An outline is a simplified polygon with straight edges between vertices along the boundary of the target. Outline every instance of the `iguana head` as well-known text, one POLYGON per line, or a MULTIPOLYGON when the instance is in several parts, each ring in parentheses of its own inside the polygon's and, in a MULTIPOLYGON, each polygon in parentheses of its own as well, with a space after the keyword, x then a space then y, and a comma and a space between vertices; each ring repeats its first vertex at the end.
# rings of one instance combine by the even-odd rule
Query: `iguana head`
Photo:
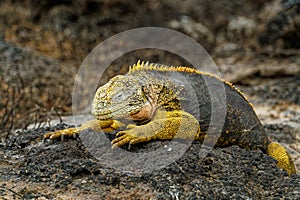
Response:
POLYGON ((124 120, 145 121, 150 120, 152 116, 155 111, 155 107, 154 103, 145 92, 145 88, 142 85, 141 80, 135 77, 131 76, 130 77, 126 76, 118 75, 113 78, 107 83, 101 87, 99 87, 95 95, 93 104, 92 113, 98 120, 104 120, 113 119, 124 120))

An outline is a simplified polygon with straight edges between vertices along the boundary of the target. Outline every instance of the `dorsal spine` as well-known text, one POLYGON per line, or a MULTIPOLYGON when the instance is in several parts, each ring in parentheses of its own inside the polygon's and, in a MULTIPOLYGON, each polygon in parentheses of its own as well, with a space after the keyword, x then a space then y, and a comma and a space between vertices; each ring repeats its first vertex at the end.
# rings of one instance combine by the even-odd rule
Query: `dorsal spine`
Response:
POLYGON ((180 72, 193 73, 206 76, 212 77, 217 79, 223 82, 228 85, 234 89, 241 95, 242 95, 245 100, 249 103, 251 107, 253 107, 252 105, 241 91, 237 88, 230 82, 224 80, 217 76, 216 75, 201 71, 198 70, 193 68, 181 66, 172 66, 160 65, 142 61, 138 60, 137 63, 129 67, 129 74, 133 73, 137 71, 169 71, 180 72))

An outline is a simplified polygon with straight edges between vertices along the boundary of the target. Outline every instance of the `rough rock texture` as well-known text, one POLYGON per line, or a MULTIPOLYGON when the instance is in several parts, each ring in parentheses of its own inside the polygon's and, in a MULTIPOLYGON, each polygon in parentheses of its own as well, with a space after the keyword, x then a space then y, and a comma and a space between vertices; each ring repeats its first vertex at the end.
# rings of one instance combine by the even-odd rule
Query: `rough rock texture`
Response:
POLYGON ((299 37, 300 33, 299 29, 300 25, 300 2, 293 0, 285 0, 282 6, 278 5, 277 2, 272 5, 273 9, 276 10, 278 9, 278 12, 273 16, 271 18, 266 25, 265 29, 259 36, 259 42, 264 45, 269 44, 274 44, 274 43, 278 46, 280 45, 285 48, 300 48, 300 42, 299 37))
MULTIPOLYGON (((20 132, 15 136, 11 138, 6 147, 1 146, 1 159, 2 164, 0 168, 1 178, 1 197, 6 198, 13 196, 18 199, 28 199, 42 197, 46 199, 60 198, 60 194, 52 191, 64 191, 68 188, 66 194, 80 198, 89 197, 93 199, 100 198, 110 198, 114 199, 121 198, 184 199, 203 199, 220 198, 243 199, 284 198, 295 199, 300 198, 300 175, 295 175, 288 177, 286 173, 275 166, 275 160, 259 151, 248 151, 235 146, 223 149, 219 148, 213 149, 204 157, 200 154, 201 146, 199 142, 193 142, 182 157, 165 168, 148 173, 137 173, 122 171, 107 167, 100 163, 88 152, 79 139, 75 140, 71 139, 65 142, 57 141, 52 144, 46 142, 42 144, 42 133, 56 129, 67 128, 62 124, 51 128, 43 128, 20 132), (42 187, 40 190, 29 186, 40 183, 42 187)), ((154 142, 146 144, 146 150, 152 150, 161 145, 168 145, 168 142, 154 142)), ((134 153, 141 151, 145 148, 134 148, 134 153)), ((177 141, 177 146, 181 146, 183 142, 177 141)), ((165 155, 159 154, 158 158, 165 155)))

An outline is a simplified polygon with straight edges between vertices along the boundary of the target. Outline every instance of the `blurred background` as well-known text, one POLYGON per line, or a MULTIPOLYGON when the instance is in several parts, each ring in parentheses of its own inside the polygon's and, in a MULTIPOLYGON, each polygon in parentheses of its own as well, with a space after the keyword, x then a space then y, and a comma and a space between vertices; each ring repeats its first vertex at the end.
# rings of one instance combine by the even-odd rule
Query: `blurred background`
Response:
MULTIPOLYGON (((232 82, 244 91, 254 105, 259 116, 265 124, 274 123, 278 120, 289 123, 299 122, 300 104, 300 82, 299 78, 300 70, 300 5, 298 0, 254 0, 250 1, 242 0, 236 1, 220 0, 216 1, 196 0, 94 0, 53 0, 49 1, 27 0, 22 1, 6 0, 1 0, 0 7, 0 130, 1 138, 7 138, 14 129, 25 129, 32 123, 35 127, 46 125, 52 119, 71 114, 72 90, 76 73, 84 59, 95 46, 107 38, 123 31, 138 27, 153 26, 169 28, 183 33, 191 37, 201 44, 213 58, 219 68, 223 78, 232 82)), ((103 76, 103 83, 113 76, 126 73, 128 66, 134 63, 139 59, 172 65, 189 65, 185 61, 167 52, 155 50, 147 51, 140 50, 123 56, 115 61, 103 76)))

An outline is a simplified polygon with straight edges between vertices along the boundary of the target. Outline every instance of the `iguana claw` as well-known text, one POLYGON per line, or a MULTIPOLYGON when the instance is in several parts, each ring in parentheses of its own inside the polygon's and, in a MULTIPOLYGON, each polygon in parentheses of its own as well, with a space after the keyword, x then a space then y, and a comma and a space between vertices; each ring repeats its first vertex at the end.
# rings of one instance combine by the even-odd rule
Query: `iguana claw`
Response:
POLYGON ((129 143, 137 137, 135 137, 133 136, 128 133, 128 131, 122 131, 118 132, 116 136, 118 137, 113 140, 112 139, 111 145, 112 143, 112 149, 114 149, 118 147, 122 146, 129 143))
POLYGON ((79 132, 77 128, 70 128, 66 129, 53 132, 50 132, 44 135, 44 139, 47 139, 54 140, 58 138, 61 138, 62 141, 64 141, 64 138, 67 137, 71 137, 76 138, 79 132))

